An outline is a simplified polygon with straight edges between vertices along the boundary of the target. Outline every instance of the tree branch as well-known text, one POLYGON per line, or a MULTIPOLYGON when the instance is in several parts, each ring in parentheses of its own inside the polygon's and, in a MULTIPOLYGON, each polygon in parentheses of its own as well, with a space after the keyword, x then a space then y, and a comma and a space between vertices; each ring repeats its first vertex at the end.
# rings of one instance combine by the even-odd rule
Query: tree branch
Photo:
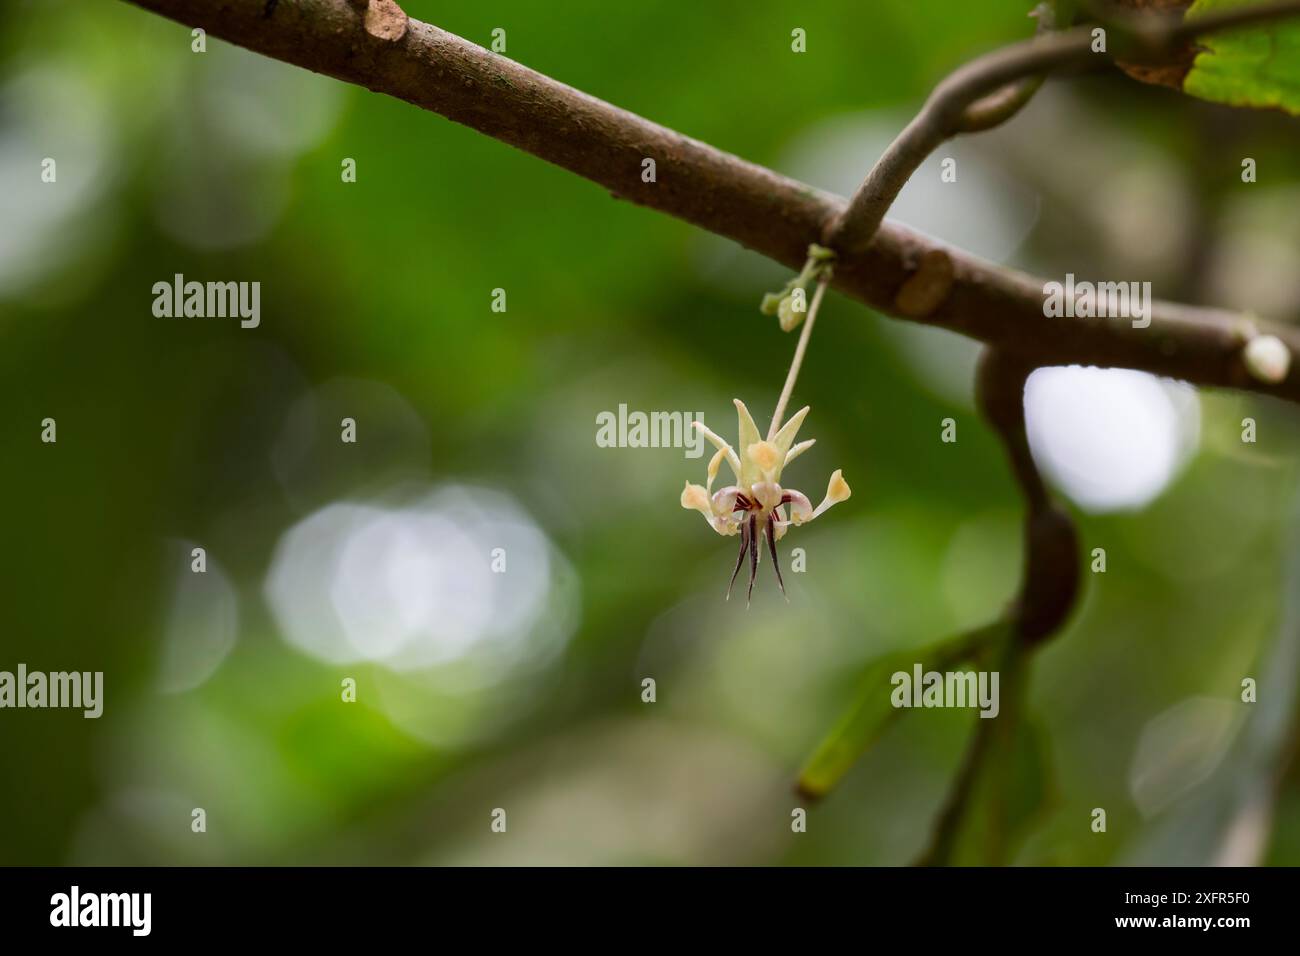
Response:
MULTIPOLYGON (((1064 508, 1053 503, 1033 460, 1025 426, 1023 391, 1033 364, 1011 355, 988 349, 982 357, 975 382, 980 411, 999 435, 1026 503, 1024 555, 1020 589, 1006 615, 1011 628, 1007 641, 993 642, 984 650, 981 666, 999 671, 1003 693, 1000 713, 996 720, 977 720, 961 766, 940 811, 929 843, 917 861, 918 865, 948 865, 954 861, 960 835, 970 822, 980 788, 994 792, 993 808, 1005 808, 1005 801, 995 798, 1012 783, 1000 772, 997 757, 1009 758, 1021 728, 1030 654, 1062 626, 1075 604, 1079 587, 1078 537, 1072 518, 1064 508)), ((1007 862, 1009 821, 999 809, 985 822, 986 865, 1002 865, 1007 862)))
POLYGON ((1038 11, 1040 32, 1036 37, 989 53, 960 67, 938 84, 920 111, 874 165, 845 212, 824 238, 824 243, 846 257, 862 251, 876 233, 897 196, 919 166, 942 143, 960 133, 986 130, 1006 120, 1028 101, 1045 74, 1098 65, 1118 57, 1139 62, 1157 62, 1175 53, 1180 45, 1195 36, 1227 28, 1300 13, 1300 0, 1224 9, 1186 22, 1181 14, 1115 15, 1106 19, 1110 33, 1104 54, 1093 52, 1092 26, 1082 26, 1059 32, 1042 32, 1051 25, 1048 11, 1038 11))
POLYGON ((1068 616, 1077 596, 1079 573, 1077 532, 1068 511, 1053 502, 1033 460, 1027 436, 1023 398, 1025 383, 1035 367, 1021 357, 988 349, 982 357, 977 373, 976 395, 980 410, 1000 437, 1026 504, 1024 554, 1021 588, 1010 614, 1020 644, 1032 647, 1056 631, 1068 616))
MULTIPOLYGON (((810 244, 818 242, 847 208, 844 201, 615 107, 435 27, 412 19, 394 41, 366 32, 364 7, 342 0, 178 0, 130 0, 140 6, 268 56, 399 98, 485 133, 604 186, 616 196, 664 212, 735 241, 798 271, 810 244), (641 181, 641 160, 656 158, 658 182, 641 181)), ((1243 388, 1300 401, 1300 374, 1271 386, 1250 378, 1242 362, 1239 313, 1156 301, 1148 329, 1113 320, 1043 317, 1043 280, 990 264, 938 244, 898 225, 884 224, 861 252, 839 256, 833 287, 885 314, 954 330, 1039 365, 1076 363, 1126 367, 1182 379, 1198 385, 1243 388)), ((1069 32, 1033 40, 1033 64, 1046 69, 1055 62, 1049 55, 1079 42, 1069 32)), ((1257 321, 1259 333, 1276 335, 1300 356, 1300 330, 1257 321)), ((1193 36, 1214 27, 1207 17, 1171 36, 1193 36)), ((1004 81, 1019 74, 1004 66, 989 75, 1004 81)), ((1238 21, 1263 14, 1232 9, 1238 21)), ((1268 6, 1300 10, 1300 0, 1268 6)))

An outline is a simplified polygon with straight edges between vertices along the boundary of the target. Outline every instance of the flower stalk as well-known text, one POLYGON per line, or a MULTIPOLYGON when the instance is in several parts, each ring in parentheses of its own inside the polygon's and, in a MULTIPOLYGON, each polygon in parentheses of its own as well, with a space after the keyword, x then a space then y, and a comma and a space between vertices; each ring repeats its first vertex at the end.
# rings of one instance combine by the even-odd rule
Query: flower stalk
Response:
POLYGON ((792 393, 804 359, 814 322, 829 281, 829 273, 820 279, 808 308, 806 317, 785 382, 782 392, 778 400, 768 432, 768 441, 772 440, 779 428, 781 420, 792 393))

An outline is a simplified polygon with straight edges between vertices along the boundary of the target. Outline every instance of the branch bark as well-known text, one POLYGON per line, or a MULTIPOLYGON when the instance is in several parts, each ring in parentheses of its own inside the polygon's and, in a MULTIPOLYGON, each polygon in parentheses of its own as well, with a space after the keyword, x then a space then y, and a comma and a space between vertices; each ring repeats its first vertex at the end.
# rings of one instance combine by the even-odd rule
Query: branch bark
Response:
POLYGON ((1093 26, 1081 26, 1058 32, 1041 32, 1050 25, 1050 12, 1040 11, 1040 35, 995 51, 967 63, 940 82, 916 116, 879 159, 853 197, 842 218, 831 227, 823 242, 844 256, 862 252, 876 232, 899 193, 926 157, 945 141, 960 133, 986 130, 1012 116, 1033 95, 1036 85, 1047 73, 1092 67, 1118 59, 1140 63, 1154 63, 1176 54, 1193 36, 1300 13, 1300 0, 1284 1, 1224 9, 1186 21, 1181 12, 1173 14, 1148 13, 1138 16, 1117 11, 1107 19, 1110 32, 1104 53, 1093 52, 1093 26))
MULTIPOLYGON (((498 139, 595 182, 619 197, 666 213, 733 240, 798 271, 810 244, 820 241, 848 208, 844 200, 722 151, 581 92, 428 24, 409 19, 406 30, 377 30, 392 40, 366 32, 366 6, 341 0, 129 0, 139 6, 254 51, 410 102, 498 139), (641 181, 641 161, 649 156, 657 161, 658 182, 641 181)), ((832 286, 884 314, 953 330, 1037 365, 1088 364, 1134 368, 1207 386, 1241 388, 1300 401, 1300 374, 1271 386, 1250 378, 1241 359, 1240 314, 1225 310, 1156 301, 1149 328, 1135 329, 1126 321, 1043 317, 1043 280, 986 262, 885 222, 861 251, 838 258, 832 286), (927 294, 914 295, 919 281, 927 294)), ((1300 356, 1300 330, 1256 320, 1260 334, 1275 334, 1300 356)), ((1059 47, 1034 45, 1033 67, 1048 68, 1059 47)), ((1275 17, 1279 8, 1300 9, 1300 0, 1267 5, 1275 17)), ((1199 34, 1211 26, 1203 21, 1193 29, 1183 26, 1177 36, 1199 34)))
MULTIPOLYGON (((999 772, 1000 762, 991 758, 995 752, 1009 758, 1023 722, 1029 661, 1033 651, 1060 629, 1075 606, 1080 584, 1078 533, 1068 510, 1053 501, 1033 461, 1026 432, 1023 391, 1034 366, 1016 356, 988 349, 981 358, 976 380, 979 409, 1000 438, 1026 505, 1023 567, 1019 591, 1006 616, 1011 631, 1003 642, 995 638, 985 650, 983 666, 1001 673, 1002 708, 996 721, 978 719, 961 765, 938 816, 929 843, 917 861, 918 865, 951 865, 962 829, 970 824, 980 786, 1000 791, 1012 785, 999 772)), ((979 824, 985 829, 986 865, 1006 865, 1010 822, 997 810, 979 824)), ((994 799, 993 808, 1005 808, 1005 800, 994 799)))
POLYGON ((981 358, 976 384, 976 397, 982 414, 998 434, 1026 504, 1024 552, 1021 587, 1010 613, 1017 639, 1025 647, 1033 647, 1058 630, 1075 604, 1079 583, 1078 535, 1067 509, 1053 502, 1032 457, 1027 435, 1023 397, 1026 382, 1034 366, 1015 355, 989 350, 981 358))

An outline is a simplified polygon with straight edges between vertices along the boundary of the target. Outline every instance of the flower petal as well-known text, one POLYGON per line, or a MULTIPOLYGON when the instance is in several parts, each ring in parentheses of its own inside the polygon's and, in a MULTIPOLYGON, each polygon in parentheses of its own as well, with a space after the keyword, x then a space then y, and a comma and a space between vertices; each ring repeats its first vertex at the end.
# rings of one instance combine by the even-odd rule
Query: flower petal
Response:
POLYGON ((810 406, 805 406, 793 415, 778 432, 773 440, 783 459, 789 450, 800 427, 810 410, 810 406))
POLYGON ((697 510, 704 516, 712 528, 720 535, 727 536, 736 534, 739 529, 740 519, 731 513, 737 489, 733 485, 730 490, 731 498, 730 503, 719 501, 719 496, 725 496, 727 488, 711 497, 703 486, 686 482, 681 497, 681 506, 689 510, 697 510))
POLYGON ((720 448, 712 457, 707 468, 707 478, 706 489, 711 491, 712 485, 717 475, 721 461, 726 455, 726 449, 720 448))
POLYGON ((823 513, 835 504, 848 499, 851 495, 851 489, 843 477, 841 469, 836 469, 832 474, 829 481, 826 496, 823 501, 814 512, 812 517, 816 517, 823 513))
POLYGON ((740 460, 734 449, 728 443, 698 420, 692 423, 718 450, 724 454, 734 473, 737 480, 741 479, 742 468, 740 460))
POLYGON ((732 485, 723 488, 712 494, 711 509, 713 514, 721 516, 730 515, 735 509, 736 498, 741 491, 740 486, 732 485))
POLYGON ((788 465, 796 458, 813 446, 817 440, 809 439, 794 445, 787 453, 784 461, 784 465, 788 465))
POLYGON ((770 511, 781 504, 782 496, 782 489, 775 482, 757 482, 752 487, 752 493, 764 512, 770 511))
POLYGON ((809 499, 799 491, 792 489, 784 489, 783 496, 789 498, 791 517, 790 522, 796 526, 811 520, 814 516, 813 508, 809 499))
POLYGON ((687 481, 681 495, 680 504, 685 509, 699 511, 709 517, 713 515, 709 494, 704 487, 687 481))
MULTIPOLYGON (((738 447, 745 449, 763 439, 748 409, 740 399, 733 399, 738 413, 738 447)), ((739 478, 742 485, 747 486, 760 479, 757 468, 752 468, 746 463, 741 466, 739 478)))

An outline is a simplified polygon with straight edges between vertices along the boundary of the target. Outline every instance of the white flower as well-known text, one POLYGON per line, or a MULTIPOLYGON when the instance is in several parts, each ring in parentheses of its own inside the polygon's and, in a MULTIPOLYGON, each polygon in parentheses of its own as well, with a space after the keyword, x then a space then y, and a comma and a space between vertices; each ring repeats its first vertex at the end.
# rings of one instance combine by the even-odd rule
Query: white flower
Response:
POLYGON ((758 538, 765 535, 779 585, 785 593, 775 545, 789 527, 813 520, 835 504, 850 497, 851 490, 838 469, 832 473, 824 500, 814 509, 805 494, 779 485, 783 468, 815 443, 812 439, 794 444, 795 435, 810 409, 805 407, 793 415, 770 441, 762 438, 744 402, 734 399, 739 421, 739 444, 744 458, 729 444, 697 420, 694 424, 717 449, 708 466, 706 486, 687 483, 681 495, 681 507, 699 511, 719 535, 741 535, 739 551, 727 593, 728 597, 747 552, 750 560, 749 595, 752 590, 759 560, 758 538), (713 493, 712 487, 723 459, 728 463, 737 481, 713 493))

